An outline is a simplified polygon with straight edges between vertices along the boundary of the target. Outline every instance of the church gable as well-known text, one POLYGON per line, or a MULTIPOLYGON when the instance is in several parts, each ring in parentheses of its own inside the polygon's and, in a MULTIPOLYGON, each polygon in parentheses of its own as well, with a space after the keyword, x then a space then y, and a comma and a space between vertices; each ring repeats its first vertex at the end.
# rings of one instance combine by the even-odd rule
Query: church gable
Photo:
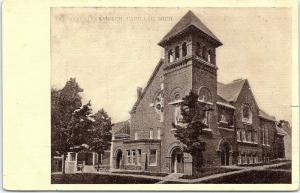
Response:
POLYGON ((236 116, 238 127, 244 127, 245 125, 249 125, 250 127, 258 129, 259 125, 259 117, 258 119, 259 112, 259 108, 256 102, 248 81, 249 80, 241 80, 239 81, 244 81, 244 83, 238 95, 234 106, 236 107, 236 116))
MULTIPOLYGON (((162 82, 163 78, 163 59, 161 59, 157 65, 150 78, 145 88, 137 100, 131 112, 131 130, 130 134, 132 139, 136 138, 143 139, 150 139, 150 129, 156 129, 161 127, 161 123, 163 116, 162 117, 164 107, 163 100, 163 86, 162 82)), ((153 131, 154 135, 156 135, 157 131, 153 131)), ((157 138, 157 135, 152 137, 157 138)))
POLYGON ((150 97, 149 96, 148 92, 152 92, 153 91, 153 85, 155 85, 154 87, 158 87, 159 85, 158 86, 157 82, 161 82, 162 72, 162 66, 164 62, 161 58, 157 65, 150 77, 145 88, 142 91, 138 97, 137 100, 133 106, 131 110, 131 112, 132 114, 136 112, 137 108, 141 105, 140 104, 145 98, 146 96, 150 97))

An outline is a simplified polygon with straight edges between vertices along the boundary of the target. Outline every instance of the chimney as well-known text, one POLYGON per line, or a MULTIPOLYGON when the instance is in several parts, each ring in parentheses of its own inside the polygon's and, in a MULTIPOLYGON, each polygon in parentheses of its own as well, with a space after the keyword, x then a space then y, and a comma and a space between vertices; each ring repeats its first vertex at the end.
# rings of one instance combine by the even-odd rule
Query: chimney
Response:
POLYGON ((137 98, 139 99, 141 97, 142 93, 142 88, 141 87, 137 87, 137 98))

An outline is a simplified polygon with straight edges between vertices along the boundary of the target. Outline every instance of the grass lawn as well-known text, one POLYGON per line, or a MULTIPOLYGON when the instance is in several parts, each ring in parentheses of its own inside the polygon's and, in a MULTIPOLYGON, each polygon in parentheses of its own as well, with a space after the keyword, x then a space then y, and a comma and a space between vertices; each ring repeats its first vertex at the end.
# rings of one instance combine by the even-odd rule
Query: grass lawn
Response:
POLYGON ((51 183, 54 184, 152 184, 158 182, 158 180, 152 179, 137 178, 133 177, 125 176, 103 175, 99 174, 91 174, 86 173, 82 174, 65 174, 64 176, 61 174, 52 174, 51 177, 51 183))
POLYGON ((289 172, 275 171, 262 170, 260 171, 248 171, 243 173, 235 174, 211 180, 208 180, 200 183, 219 184, 290 184, 291 182, 291 173, 289 172))
POLYGON ((209 168, 202 168, 200 173, 199 173, 195 175, 185 175, 180 178, 187 179, 195 179, 211 175, 215 174, 231 172, 232 171, 236 171, 240 169, 219 168, 217 167, 211 167, 209 168))
POLYGON ((130 172, 124 171, 121 171, 117 172, 112 172, 114 173, 127 174, 142 175, 153 176, 164 177, 168 175, 169 174, 163 173, 157 173, 143 172, 130 172))

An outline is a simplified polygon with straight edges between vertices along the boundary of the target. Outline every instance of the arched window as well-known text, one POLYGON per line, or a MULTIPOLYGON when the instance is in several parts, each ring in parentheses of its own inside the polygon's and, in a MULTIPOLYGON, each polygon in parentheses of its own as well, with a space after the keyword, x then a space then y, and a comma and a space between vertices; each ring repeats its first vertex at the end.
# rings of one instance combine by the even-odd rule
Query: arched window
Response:
POLYGON ((152 139, 153 139, 153 128, 150 128, 149 131, 149 138, 152 139))
POLYGON ((175 51, 175 60, 178 60, 179 58, 179 46, 176 46, 175 51))
POLYGON ((163 93, 161 90, 156 96, 154 100, 154 104, 153 102, 154 108, 156 112, 160 117, 160 121, 163 122, 163 116, 164 106, 163 97, 163 93))
POLYGON ((174 58, 173 57, 173 53, 172 49, 168 51, 168 62, 173 62, 174 58))
POLYGON ((187 48, 186 43, 185 41, 182 45, 182 55, 184 58, 187 54, 187 48))
POLYGON ((207 61, 207 57, 208 55, 206 46, 203 46, 202 51, 202 55, 203 59, 207 61))
POLYGON ((210 49, 208 52, 208 62, 211 63, 212 63, 212 53, 210 49))
POLYGON ((245 123, 251 124, 252 122, 252 112, 250 106, 248 104, 244 104, 242 107, 242 121, 245 123))
POLYGON ((200 43, 198 41, 196 44, 196 55, 200 57, 202 56, 202 52, 200 43))
MULTIPOLYGON (((203 103, 207 103, 205 104, 211 105, 212 103, 212 96, 208 88, 206 87, 201 87, 199 90, 199 101, 203 103)), ((205 116, 202 121, 207 127, 208 129, 210 126, 210 113, 211 112, 207 111, 205 112, 205 116)))
POLYGON ((199 91, 199 100, 203 102, 212 102, 212 96, 208 88, 206 87, 201 87, 199 91))

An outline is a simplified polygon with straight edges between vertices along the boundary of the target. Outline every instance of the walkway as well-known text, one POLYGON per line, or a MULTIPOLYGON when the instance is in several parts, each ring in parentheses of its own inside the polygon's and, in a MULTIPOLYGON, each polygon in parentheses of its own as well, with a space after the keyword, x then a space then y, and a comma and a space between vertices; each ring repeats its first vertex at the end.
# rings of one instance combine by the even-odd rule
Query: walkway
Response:
POLYGON ((173 182, 190 183, 199 183, 203 182, 207 180, 210 180, 218 178, 235 174, 243 173, 248 171, 259 170, 265 170, 272 167, 276 167, 284 165, 289 164, 289 162, 283 162, 285 163, 281 163, 269 165, 259 166, 247 167, 229 166, 226 168, 242 168, 241 170, 224 173, 214 174, 209 176, 205 176, 197 179, 178 179, 168 180, 173 182))
MULTIPOLYGON (((199 183, 203 182, 207 180, 210 180, 218 178, 235 174, 237 174, 249 171, 258 170, 265 170, 270 168, 270 170, 283 171, 283 170, 284 169, 274 169, 277 167, 291 163, 289 162, 284 162, 282 163, 274 164, 270 165, 258 166, 249 167, 229 166, 225 166, 228 168, 239 168, 240 170, 224 173, 215 174, 207 176, 202 177, 197 179, 182 179, 183 174, 170 174, 164 177, 156 176, 143 175, 133 174, 123 174, 119 173, 107 172, 101 171, 96 173, 103 175, 118 176, 125 176, 132 177, 149 179, 153 179, 158 180, 157 184, 162 184, 166 182, 170 182, 191 183, 199 183), (276 167, 273 169, 271 168, 276 167)), ((54 172, 51 174, 61 174, 61 172, 54 172)), ((284 171, 289 172, 289 170, 285 170, 284 171)))
POLYGON ((181 173, 172 173, 164 177, 163 178, 162 180, 156 183, 157 184, 163 184, 164 182, 178 180, 179 178, 183 176, 183 174, 181 173))

